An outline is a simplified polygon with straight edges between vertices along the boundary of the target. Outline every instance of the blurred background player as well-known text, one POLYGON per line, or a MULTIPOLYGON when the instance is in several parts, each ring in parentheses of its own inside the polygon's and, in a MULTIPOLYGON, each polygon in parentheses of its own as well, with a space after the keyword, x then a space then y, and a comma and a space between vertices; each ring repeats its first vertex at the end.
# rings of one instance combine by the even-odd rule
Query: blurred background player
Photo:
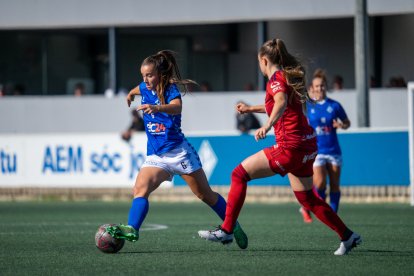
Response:
POLYGON ((145 131, 144 123, 143 119, 137 110, 135 110, 135 109, 131 111, 132 119, 131 125, 128 128, 128 129, 123 132, 122 131, 121 137, 124 141, 129 142, 132 137, 133 133, 137 131, 145 131))
POLYGON ((309 98, 305 86, 305 72, 303 67, 294 56, 289 54, 282 40, 278 39, 268 40, 260 49, 258 56, 260 69, 264 76, 269 79, 266 88, 265 104, 256 106, 240 106, 240 113, 251 112, 267 113, 269 117, 266 124, 254 132, 256 141, 266 138, 267 133, 273 126, 277 143, 278 144, 260 151, 247 158, 233 170, 232 175, 225 220, 217 229, 209 231, 202 230, 198 232, 199 236, 210 241, 225 243, 230 242, 233 238, 233 230, 240 212, 245 200, 247 188, 247 182, 254 179, 272 176, 278 174, 283 176, 288 175, 291 186, 298 201, 317 216, 321 221, 335 231, 341 239, 340 247, 333 254, 338 255, 345 255, 355 246, 362 241, 360 236, 350 230, 325 202, 314 194, 312 190, 313 163, 317 153, 316 136, 314 130, 310 127, 303 111, 306 107, 306 103, 309 98))
MULTIPOLYGON (((141 104, 137 110, 142 110, 145 129, 148 138, 147 147, 147 157, 138 174, 135 182, 132 205, 129 214, 128 225, 117 225, 107 228, 108 232, 115 238, 125 239, 129 241, 137 241, 139 237, 139 230, 147 214, 149 207, 148 197, 164 181, 171 180, 174 175, 178 174, 184 179, 194 194, 213 209, 222 220, 225 216, 226 202, 221 195, 211 190, 198 155, 192 146, 185 138, 181 130, 181 118, 182 106, 181 95, 176 84, 184 85, 196 82, 181 78, 177 63, 173 52, 165 50, 148 57, 142 62, 141 69, 143 80, 137 87, 131 90, 127 96, 128 107, 137 95, 141 95, 141 104)), ((236 239, 237 244, 243 249, 247 247, 247 237, 238 224, 234 232, 237 232, 236 239)))
MULTIPOLYGON (((312 88, 310 92, 310 96, 316 103, 307 102, 307 115, 310 125, 315 129, 317 136, 318 153, 313 166, 314 175, 313 180, 318 195, 324 200, 326 200, 327 176, 329 179, 329 198, 331 208, 337 213, 341 195, 340 190, 340 178, 342 162, 342 154, 337 135, 337 129, 345 129, 349 128, 351 123, 345 111, 339 102, 327 97, 327 81, 326 76, 323 70, 319 69, 314 72, 312 83, 312 88)), ((309 210, 302 207, 300 210, 303 216, 304 222, 308 223, 312 222, 309 210)))
POLYGON ((236 110, 237 112, 236 117, 237 129, 243 134, 247 134, 251 131, 249 130, 254 130, 259 128, 262 126, 261 125, 257 117, 252 113, 243 113, 239 111, 244 109, 249 106, 245 102, 241 101, 239 101, 236 106, 236 110))

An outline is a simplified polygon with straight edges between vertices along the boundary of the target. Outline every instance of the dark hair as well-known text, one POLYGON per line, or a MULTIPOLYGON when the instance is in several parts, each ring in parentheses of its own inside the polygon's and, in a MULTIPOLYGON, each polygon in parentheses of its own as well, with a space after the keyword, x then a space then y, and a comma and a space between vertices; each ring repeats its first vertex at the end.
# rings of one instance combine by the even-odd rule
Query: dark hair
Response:
POLYGON ((153 64, 155 69, 159 76, 160 80, 156 90, 159 99, 161 104, 165 104, 165 98, 164 94, 168 86, 169 85, 175 83, 183 86, 184 92, 188 92, 187 85, 190 84, 198 84, 194 81, 189 79, 182 79, 179 70, 175 57, 175 52, 168 50, 162 50, 155 54, 148 57, 143 61, 141 66, 151 64, 153 64))
MULTIPOLYGON (((299 100, 303 105, 310 99, 306 89, 305 70, 304 66, 298 61, 298 59, 289 53, 283 41, 275 38, 264 43, 263 45, 259 50, 259 57, 266 56, 269 60, 272 63, 279 66, 283 73, 286 79, 287 83, 293 90, 299 99, 299 100)), ((291 102, 292 98, 289 99, 291 102)))

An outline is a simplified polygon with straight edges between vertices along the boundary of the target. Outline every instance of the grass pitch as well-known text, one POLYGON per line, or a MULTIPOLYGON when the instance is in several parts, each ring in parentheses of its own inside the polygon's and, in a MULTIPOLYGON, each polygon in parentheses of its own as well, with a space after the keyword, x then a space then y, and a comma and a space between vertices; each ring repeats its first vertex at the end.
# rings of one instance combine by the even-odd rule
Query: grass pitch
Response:
POLYGON ((333 252, 340 245, 336 234, 316 220, 310 226, 303 223, 296 204, 245 204, 239 220, 249 237, 249 248, 241 251, 234 242, 230 247, 204 241, 197 236, 197 230, 206 229, 219 224, 219 218, 203 203, 150 203, 150 210, 137 243, 128 243, 118 254, 103 254, 94 246, 94 234, 100 224, 126 222, 130 204, 125 202, 112 203, 98 202, 1 202, 0 207, 0 275, 7 275, 202 275, 413 275, 414 267, 414 208, 407 205, 397 204, 341 204, 340 214, 349 227, 362 235, 364 243, 346 256, 334 256, 333 252), (167 229, 157 229, 167 225, 167 229))

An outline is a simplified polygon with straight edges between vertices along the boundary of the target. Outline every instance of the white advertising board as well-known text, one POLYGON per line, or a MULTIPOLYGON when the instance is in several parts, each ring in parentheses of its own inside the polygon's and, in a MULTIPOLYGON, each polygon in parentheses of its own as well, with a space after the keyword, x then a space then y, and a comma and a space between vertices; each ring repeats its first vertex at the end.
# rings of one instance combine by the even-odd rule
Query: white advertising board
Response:
POLYGON ((136 134, 129 143, 122 140, 119 134, 44 134, 40 135, 0 135, 0 187, 23 187, 27 186, 34 187, 132 187, 136 176, 146 156, 146 134, 136 134))

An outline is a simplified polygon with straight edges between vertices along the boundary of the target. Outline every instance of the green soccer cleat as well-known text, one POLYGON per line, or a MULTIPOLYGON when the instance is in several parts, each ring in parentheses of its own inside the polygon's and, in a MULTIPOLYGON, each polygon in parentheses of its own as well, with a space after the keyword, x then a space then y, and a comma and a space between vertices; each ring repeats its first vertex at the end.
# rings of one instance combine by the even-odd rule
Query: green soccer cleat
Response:
POLYGON ((139 232, 135 230, 132 226, 120 224, 119 225, 115 225, 107 227, 107 231, 113 238, 122 239, 133 242, 136 242, 139 238, 139 232))
POLYGON ((237 244, 241 249, 246 249, 248 246, 248 238, 246 234, 243 230, 238 222, 236 222, 236 225, 233 231, 233 234, 237 244))

